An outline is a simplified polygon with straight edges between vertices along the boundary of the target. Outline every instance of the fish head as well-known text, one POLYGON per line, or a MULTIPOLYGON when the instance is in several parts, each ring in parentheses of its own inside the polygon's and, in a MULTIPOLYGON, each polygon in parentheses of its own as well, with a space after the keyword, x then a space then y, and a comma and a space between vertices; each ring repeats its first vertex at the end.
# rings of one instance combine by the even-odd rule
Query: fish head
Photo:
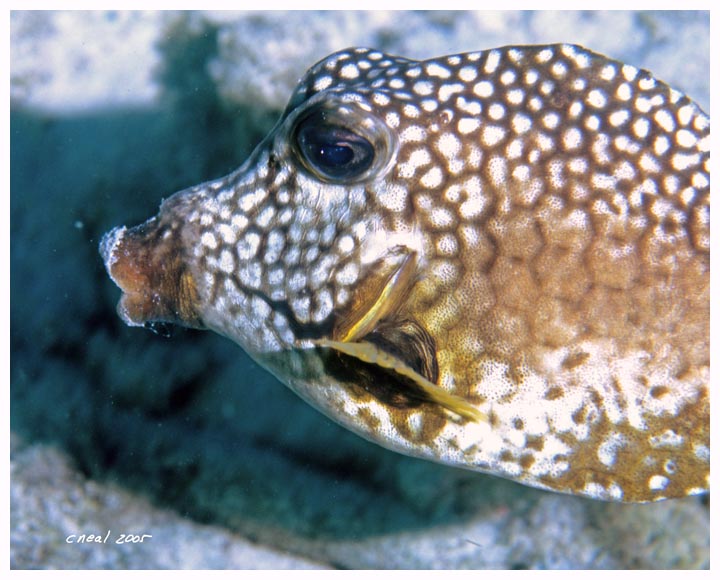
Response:
POLYGON ((340 423, 368 439, 404 453, 506 477, 537 487, 609 500, 646 501, 703 492, 706 488, 709 462, 709 119, 691 100, 646 73, 575 46, 511 47, 418 62, 369 49, 350 49, 333 54, 311 68, 300 81, 277 125, 238 171, 179 193, 163 202, 158 215, 136 229, 117 228, 105 236, 100 246, 109 274, 124 292, 118 308, 122 319, 135 326, 166 322, 211 329, 233 340, 303 398, 340 423))

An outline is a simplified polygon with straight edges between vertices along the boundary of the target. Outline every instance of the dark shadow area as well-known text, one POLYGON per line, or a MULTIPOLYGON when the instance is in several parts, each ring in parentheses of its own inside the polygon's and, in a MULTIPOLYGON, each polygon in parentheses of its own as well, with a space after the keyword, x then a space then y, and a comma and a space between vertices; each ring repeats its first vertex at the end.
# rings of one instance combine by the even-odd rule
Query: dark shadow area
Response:
POLYGON ((279 111, 226 106, 218 97, 205 69, 216 48, 215 30, 207 29, 180 43, 170 38, 163 48, 167 68, 159 73, 166 93, 158 110, 101 112, 70 117, 55 117, 14 109, 11 118, 11 427, 28 441, 54 443, 70 453, 84 473, 93 478, 114 481, 196 520, 222 524, 247 533, 260 527, 308 537, 351 538, 461 521, 484 507, 529 492, 511 483, 403 457, 369 444, 322 417, 255 364, 235 344, 208 333, 178 330, 168 339, 146 331, 126 327, 113 311, 120 293, 106 275, 96 248, 101 235, 115 225, 138 223, 155 214, 161 199, 181 189, 227 173, 238 166, 275 123, 279 111))

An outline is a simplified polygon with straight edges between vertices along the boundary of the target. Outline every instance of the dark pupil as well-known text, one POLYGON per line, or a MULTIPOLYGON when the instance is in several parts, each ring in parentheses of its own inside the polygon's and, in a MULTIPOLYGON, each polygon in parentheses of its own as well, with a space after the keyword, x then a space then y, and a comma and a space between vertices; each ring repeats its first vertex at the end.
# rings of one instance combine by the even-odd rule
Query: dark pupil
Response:
MULTIPOLYGON (((353 160, 354 156, 352 147, 344 144, 328 144, 324 145, 319 145, 319 149, 317 151, 317 155, 326 166, 339 167, 347 165, 353 160)), ((311 148, 318 148, 318 145, 310 145, 311 148)))
POLYGON ((309 123, 301 127, 298 133, 298 144, 303 155, 310 166, 323 177, 337 179, 351 179, 364 173, 372 164, 374 157, 373 147, 366 139, 342 127, 330 125, 309 123))

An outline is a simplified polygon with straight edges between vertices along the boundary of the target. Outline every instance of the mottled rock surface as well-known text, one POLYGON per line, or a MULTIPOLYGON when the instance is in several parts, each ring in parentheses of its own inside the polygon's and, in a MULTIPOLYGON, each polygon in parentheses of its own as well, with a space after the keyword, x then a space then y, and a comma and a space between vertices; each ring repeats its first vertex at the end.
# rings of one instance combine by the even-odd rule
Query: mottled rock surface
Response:
POLYGON ((41 445, 27 446, 14 437, 11 454, 11 569, 49 568, 56 569, 88 568, 93 569, 312 569, 325 567, 300 557, 259 546, 218 526, 202 525, 182 517, 176 512, 157 508, 141 497, 129 493, 116 485, 89 480, 79 473, 69 458, 56 448, 41 445))

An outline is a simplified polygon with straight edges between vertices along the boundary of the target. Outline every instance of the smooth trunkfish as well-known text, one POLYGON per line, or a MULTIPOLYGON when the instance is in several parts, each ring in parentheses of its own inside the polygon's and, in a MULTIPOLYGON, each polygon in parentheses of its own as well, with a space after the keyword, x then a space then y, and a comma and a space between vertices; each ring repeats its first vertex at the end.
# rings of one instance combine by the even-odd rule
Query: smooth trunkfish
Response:
POLYGON ((163 202, 157 216, 134 228, 116 227, 99 244, 108 273, 122 291, 118 315, 132 327, 168 323, 213 330, 233 340, 306 401, 360 436, 402 453, 505 477, 531 486, 607 500, 642 502, 706 492, 709 474, 709 119, 692 100, 643 71, 573 45, 515 46, 417 61, 362 48, 342 50, 314 65, 300 81, 277 125, 241 167, 228 176, 181 191, 163 202))

